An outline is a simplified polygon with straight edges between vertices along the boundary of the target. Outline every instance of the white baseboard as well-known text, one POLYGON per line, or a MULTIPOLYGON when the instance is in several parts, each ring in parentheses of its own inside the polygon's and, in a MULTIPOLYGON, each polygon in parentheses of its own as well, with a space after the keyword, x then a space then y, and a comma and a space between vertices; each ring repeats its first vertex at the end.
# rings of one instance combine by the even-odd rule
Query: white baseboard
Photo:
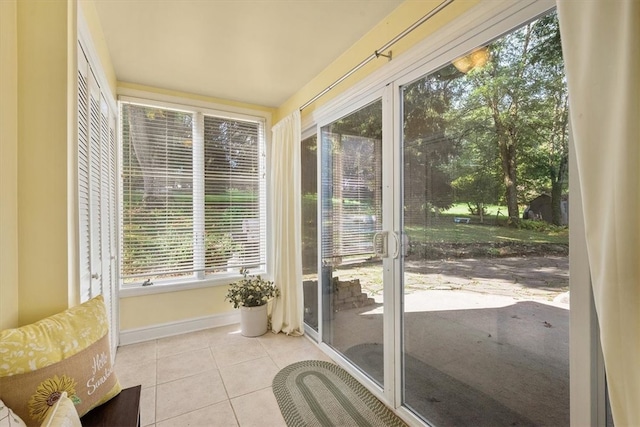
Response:
POLYGON ((225 313, 202 317, 183 320, 137 328, 121 330, 119 336, 119 345, 127 345, 192 332, 198 331, 211 328, 240 323, 240 314, 238 310, 230 313, 225 313))

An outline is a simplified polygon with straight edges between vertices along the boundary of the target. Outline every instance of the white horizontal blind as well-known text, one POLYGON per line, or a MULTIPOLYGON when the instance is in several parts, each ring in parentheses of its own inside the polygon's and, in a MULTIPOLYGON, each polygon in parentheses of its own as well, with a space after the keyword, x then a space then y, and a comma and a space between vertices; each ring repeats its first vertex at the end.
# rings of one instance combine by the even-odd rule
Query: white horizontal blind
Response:
POLYGON ((123 216, 122 239, 122 279, 127 282, 148 278, 185 276, 193 273, 193 208, 192 113, 130 104, 123 104, 122 109, 123 131, 123 216))
POLYGON ((325 221, 331 225, 331 233, 323 233, 323 257, 328 258, 358 257, 369 256, 374 253, 373 235, 381 230, 382 190, 382 171, 374 165, 379 165, 382 153, 382 143, 380 139, 356 135, 360 130, 348 121, 346 125, 339 121, 323 127, 321 131, 322 144, 328 155, 323 157, 323 202, 325 206, 325 221))
POLYGON ((123 143, 121 273, 123 284, 151 284, 161 281, 189 278, 202 279, 209 275, 235 270, 242 266, 263 269, 266 263, 266 185, 263 122, 205 115, 200 112, 168 109, 122 102, 122 139, 123 143))
POLYGON ((264 158, 260 151, 260 125, 255 122, 248 122, 210 116, 204 116, 204 124, 205 224, 205 269, 213 272, 230 268, 246 267, 251 268, 257 267, 265 263, 264 253, 261 249, 261 242, 265 242, 266 230, 265 217, 261 200, 261 177, 264 167, 261 163, 264 158))
POLYGON ((341 148, 340 163, 334 161, 334 174, 338 173, 335 169, 339 167, 343 178, 340 191, 342 200, 341 215, 337 222, 342 226, 339 230, 334 229, 334 233, 341 233, 341 247, 333 247, 337 252, 336 256, 365 255, 373 253, 373 236, 375 232, 382 230, 381 213, 382 171, 374 166, 381 163, 381 140, 372 138, 350 135, 340 135, 341 140, 340 144, 341 148))
POLYGON ((264 256, 261 256, 260 241, 264 242, 265 230, 264 215, 260 215, 260 180, 259 125, 254 123, 204 116, 205 169, 205 267, 207 271, 213 271, 244 266, 250 268, 264 264, 264 256))

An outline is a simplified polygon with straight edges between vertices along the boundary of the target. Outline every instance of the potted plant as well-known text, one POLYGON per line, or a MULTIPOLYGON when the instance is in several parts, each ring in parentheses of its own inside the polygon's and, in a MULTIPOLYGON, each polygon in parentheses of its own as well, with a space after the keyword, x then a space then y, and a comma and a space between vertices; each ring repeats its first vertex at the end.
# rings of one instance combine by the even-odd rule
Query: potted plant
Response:
POLYGON ((275 287, 273 282, 262 279, 260 275, 248 275, 249 271, 245 268, 241 268, 240 272, 244 277, 231 285, 224 300, 228 300, 233 304, 234 308, 240 308, 241 322, 241 331, 243 336, 253 337, 263 335, 267 330, 268 325, 267 308, 267 302, 273 298, 279 296, 279 290, 275 287))

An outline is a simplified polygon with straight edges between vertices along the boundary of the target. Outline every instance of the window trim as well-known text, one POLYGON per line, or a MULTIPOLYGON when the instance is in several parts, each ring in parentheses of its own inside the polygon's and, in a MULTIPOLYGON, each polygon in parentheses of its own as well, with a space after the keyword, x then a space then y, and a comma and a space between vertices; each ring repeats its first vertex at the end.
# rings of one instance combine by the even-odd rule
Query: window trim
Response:
MULTIPOLYGON (((194 99, 129 88, 118 88, 118 107, 127 102, 146 106, 191 112, 198 114, 214 116, 227 119, 261 122, 263 127, 263 135, 265 146, 267 176, 265 180, 266 192, 265 220, 269 225, 270 186, 268 177, 271 137, 271 124, 272 118, 270 112, 194 99)), ((161 279, 154 282, 154 286, 144 287, 140 284, 122 286, 122 280, 118 281, 119 296, 122 298, 213 287, 224 286, 238 280, 241 276, 237 271, 227 273, 221 273, 201 279, 194 277, 175 279, 161 279)), ((271 233, 267 226, 266 239, 266 259, 265 270, 258 272, 269 279, 271 274, 269 270, 269 249, 271 242, 271 233)), ((122 217, 122 206, 118 206, 118 237, 121 233, 122 217)), ((119 165, 118 171, 119 175, 118 184, 120 194, 122 194, 122 165, 119 165)), ((121 142, 118 146, 118 157, 122 156, 122 145, 121 142)), ((122 124, 119 120, 118 134, 121 135, 122 129, 122 124)))

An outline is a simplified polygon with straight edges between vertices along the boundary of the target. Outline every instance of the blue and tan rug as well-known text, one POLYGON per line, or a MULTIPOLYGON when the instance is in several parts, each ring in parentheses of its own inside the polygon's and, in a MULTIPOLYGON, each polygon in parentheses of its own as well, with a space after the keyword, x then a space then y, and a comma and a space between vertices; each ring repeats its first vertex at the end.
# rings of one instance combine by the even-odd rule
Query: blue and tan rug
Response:
POLYGON ((327 426, 407 426, 404 422, 355 379, 343 369, 332 363, 316 360, 309 360, 292 364, 282 369, 273 379, 273 391, 288 427, 327 426))

